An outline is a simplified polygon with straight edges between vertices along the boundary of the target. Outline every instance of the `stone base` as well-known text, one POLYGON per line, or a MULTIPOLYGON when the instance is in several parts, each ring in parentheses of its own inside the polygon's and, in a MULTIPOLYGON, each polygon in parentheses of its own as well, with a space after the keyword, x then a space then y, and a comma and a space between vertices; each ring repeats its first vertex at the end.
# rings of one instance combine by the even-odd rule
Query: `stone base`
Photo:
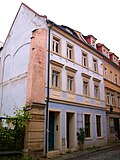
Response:
POLYGON ((29 156, 36 157, 34 156, 38 157, 43 156, 44 150, 44 109, 45 105, 41 104, 33 104, 27 107, 27 108, 31 117, 28 121, 26 127, 25 137, 24 154, 26 155, 28 154, 29 156))

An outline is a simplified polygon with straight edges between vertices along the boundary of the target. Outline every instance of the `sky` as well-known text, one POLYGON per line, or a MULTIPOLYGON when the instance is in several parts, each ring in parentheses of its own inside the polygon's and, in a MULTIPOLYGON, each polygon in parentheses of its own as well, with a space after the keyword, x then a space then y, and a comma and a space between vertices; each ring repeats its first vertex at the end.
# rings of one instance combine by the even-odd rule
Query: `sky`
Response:
POLYGON ((120 38, 119 40, 120 34, 120 4, 119 6, 120 1, 118 0, 10 0, 3 0, 0 4, 0 41, 4 42, 10 29, 10 28, 19 8, 22 2, 29 6, 31 8, 39 14, 42 15, 46 15, 48 19, 49 19, 56 23, 56 24, 69 26, 70 27, 76 30, 81 32, 84 35, 92 35, 97 38, 97 43, 101 43, 103 44, 119 57, 120 57, 120 38))

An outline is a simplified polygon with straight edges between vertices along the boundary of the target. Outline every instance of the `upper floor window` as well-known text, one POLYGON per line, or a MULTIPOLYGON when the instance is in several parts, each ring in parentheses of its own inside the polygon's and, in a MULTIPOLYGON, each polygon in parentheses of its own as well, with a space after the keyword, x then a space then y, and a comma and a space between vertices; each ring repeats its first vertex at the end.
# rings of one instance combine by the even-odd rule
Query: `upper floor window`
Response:
POLYGON ((112 76, 112 71, 110 71, 110 78, 111 82, 113 77, 112 76))
POLYGON ((89 95, 89 88, 88 90, 89 86, 89 82, 85 80, 83 80, 83 94, 87 96, 89 95))
POLYGON ((111 105, 114 106, 114 94, 111 94, 111 105))
POLYGON ((60 88, 60 72, 55 70, 52 70, 52 87, 59 88, 60 88))
POLYGON ((70 60, 74 60, 74 54, 73 45, 72 45, 68 43, 67 44, 67 58, 70 60))
POLYGON ((108 105, 110 105, 110 93, 107 93, 106 96, 106 100, 108 105))
POLYGON ((115 83, 118 84, 118 78, 116 73, 115 76, 115 83))
POLYGON ((118 106, 120 109, 120 97, 118 97, 118 106))
POLYGON ((108 71, 106 67, 104 67, 104 78, 107 78, 108 71))
POLYGON ((96 47, 95 40, 92 40, 92 45, 95 49, 96 47))
POLYGON ((51 65, 51 88, 54 89, 60 89, 62 86, 62 70, 63 64, 57 62, 53 60, 50 61, 51 65))
POLYGON ((95 98, 99 98, 100 96, 99 89, 99 85, 98 84, 94 84, 94 96, 95 98))
POLYGON ((74 77, 70 75, 67 75, 67 89, 68 91, 72 91, 73 93, 74 89, 74 77))
POLYGON ((54 53, 59 53, 60 55, 61 49, 61 39, 59 37, 55 36, 53 36, 52 50, 54 53))
POLYGON ((98 72, 98 64, 97 59, 94 59, 93 57, 93 70, 96 72, 98 72))
POLYGON ((82 55, 82 64, 84 67, 88 67, 88 55, 87 54, 83 52, 82 55))
POLYGON ((113 93, 107 92, 106 95, 106 101, 107 105, 110 105, 114 106, 114 100, 115 98, 113 93))

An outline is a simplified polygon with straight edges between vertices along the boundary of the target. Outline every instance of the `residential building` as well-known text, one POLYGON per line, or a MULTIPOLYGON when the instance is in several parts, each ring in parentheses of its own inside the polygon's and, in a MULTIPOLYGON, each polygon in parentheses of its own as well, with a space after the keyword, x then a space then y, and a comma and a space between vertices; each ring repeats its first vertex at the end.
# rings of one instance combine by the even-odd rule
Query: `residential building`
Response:
MULTIPOLYGON (((107 132, 108 136, 107 136, 109 141, 114 141, 112 140, 120 139, 120 69, 119 62, 118 58, 120 58, 114 54, 115 53, 109 52, 108 53, 109 56, 103 56, 103 69, 104 79, 105 95, 106 107, 107 125, 107 132)), ((101 48, 105 47, 103 46, 105 45, 101 45, 101 48)), ((97 49, 100 50, 100 48, 97 49)), ((104 50, 102 49, 101 49, 102 51, 104 50)), ((105 53, 103 52, 102 52, 103 54, 105 53)))
MULTIPOLYGON (((26 128, 25 145, 25 150, 29 152, 37 150, 43 152, 56 150, 63 151, 70 149, 77 148, 77 131, 81 128, 85 128, 85 147, 98 145, 103 145, 107 143, 107 136, 106 127, 108 119, 106 117, 106 110, 104 84, 109 71, 107 65, 103 65, 107 60, 112 61, 108 58, 112 57, 112 52, 110 55, 107 47, 101 44, 96 44, 96 39, 93 35, 83 36, 80 32, 63 25, 58 25, 53 22, 48 20, 46 16, 42 16, 38 14, 26 5, 22 3, 14 21, 4 44, 4 46, 0 53, 1 61, 1 67, 2 69, 0 77, 0 104, 1 102, 0 115, 3 116, 5 112, 6 114, 13 115, 13 107, 21 108, 25 105, 32 117, 32 118, 28 123, 26 128), (106 76, 104 80, 103 73, 103 68, 106 68, 104 76, 106 76), (104 46, 104 48, 100 47, 104 46)), ((116 86, 118 86, 118 79, 119 73, 117 69, 113 74, 113 70, 111 70, 110 77, 112 79, 114 73, 116 86)), ((111 95, 111 102, 114 103, 114 96, 111 95)), ((110 62, 118 67, 115 62, 110 62)), ((120 93, 117 89, 116 94, 120 93)))

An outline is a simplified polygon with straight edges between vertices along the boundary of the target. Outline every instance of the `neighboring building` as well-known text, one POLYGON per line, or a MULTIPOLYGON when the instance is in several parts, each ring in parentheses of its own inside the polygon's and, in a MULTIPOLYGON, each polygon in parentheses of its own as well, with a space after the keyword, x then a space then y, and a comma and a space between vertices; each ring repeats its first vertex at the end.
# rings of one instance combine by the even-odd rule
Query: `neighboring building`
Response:
MULTIPOLYGON (((77 148, 77 132, 80 127, 85 128, 86 137, 85 142, 86 147, 95 145, 99 146, 107 143, 106 120, 106 110, 104 90, 103 63, 104 65, 106 58, 109 62, 109 57, 110 55, 112 59, 112 53, 109 55, 109 50, 105 45, 103 50, 99 47, 103 44, 96 44, 96 39, 93 35, 84 36, 79 32, 72 29, 66 26, 60 26, 49 20, 48 21, 46 16, 41 16, 24 4, 22 4, 13 23, 3 47, 0 53, 2 70, 0 76, 0 101, 1 105, 0 111, 1 117, 5 113, 13 116, 13 107, 22 108, 25 104, 33 118, 29 122, 26 128, 25 147, 26 151, 39 150, 44 151, 46 144, 46 130, 48 133, 48 150, 58 150, 63 151, 68 149, 77 148), (46 128, 46 117, 48 116, 48 128, 46 128), (103 52, 107 57, 103 56, 103 52), (48 106, 48 114, 46 111, 48 106)), ((119 77, 119 71, 114 73, 119 77)))
MULTIPOLYGON (((40 96, 39 101, 37 98, 36 100, 36 95, 39 96, 44 93, 45 88, 40 87, 42 79, 44 84, 46 80, 43 80, 39 71, 38 70, 39 77, 36 78, 37 74, 35 75, 33 80, 37 79, 40 83, 40 85, 36 87, 38 88, 39 89, 39 93, 37 92, 38 90, 35 90, 31 87, 35 87, 35 80, 34 82, 34 86, 33 85, 31 81, 28 82, 28 74, 33 74, 33 73, 31 69, 32 73, 28 73, 28 67, 30 68, 31 64, 30 55, 30 45, 32 37, 32 32, 33 32, 38 29, 42 29, 46 30, 47 35, 47 31, 46 16, 43 16, 39 15, 27 6, 25 4, 21 4, 20 8, 11 27, 7 37, 4 44, 3 48, 0 53, 1 62, 0 79, 0 116, 4 116, 4 113, 9 114, 7 115, 13 116, 14 110, 12 110, 16 107, 18 109, 22 109, 22 108, 26 103, 27 107, 29 103, 29 105, 32 109, 33 104, 36 107, 34 107, 37 111, 30 109, 34 112, 32 116, 32 117, 36 117, 30 122, 30 124, 28 128, 27 127, 28 135, 26 138, 25 148, 34 149, 34 148, 39 149, 43 150, 44 146, 44 112, 43 108, 43 105, 45 109, 45 97, 43 102, 40 96), (42 107, 40 107, 38 107, 42 103, 43 103, 42 107), (38 127, 38 122, 40 127, 39 129, 38 127), (32 94, 30 91, 32 88, 32 94), (28 95, 28 93, 30 94, 32 95, 28 95), (40 142, 39 144, 36 142, 40 142), (39 114, 39 119, 38 117, 39 114), (32 130, 31 128, 32 125, 32 130), (37 109, 36 108, 37 105, 37 109)), ((46 64, 43 60, 40 64, 40 68, 42 68, 46 64), (41 65, 42 63, 43 65, 42 67, 41 65)), ((45 55, 46 53, 46 44, 44 44, 44 49, 41 51, 45 50, 45 55)), ((35 64, 33 68, 37 69, 38 64, 35 64)), ((40 38, 39 43, 40 41, 40 46, 41 44, 42 38, 40 38)), ((41 57, 37 59, 40 61, 41 57)), ((47 36, 43 36, 45 37, 47 38, 47 36)), ((47 39, 46 41, 47 44, 47 39)))
MULTIPOLYGON (((103 57, 103 71, 104 77, 105 95, 106 105, 107 123, 107 128, 108 140, 111 141, 118 139, 120 139, 120 69, 118 57, 114 53, 110 52, 107 51, 108 54, 104 56, 103 57)), ((104 45, 101 45, 101 48, 105 48, 104 47, 104 45)), ((100 49, 102 50, 104 50, 105 49, 100 49)), ((103 54, 105 53, 103 52, 102 52, 103 54)))

